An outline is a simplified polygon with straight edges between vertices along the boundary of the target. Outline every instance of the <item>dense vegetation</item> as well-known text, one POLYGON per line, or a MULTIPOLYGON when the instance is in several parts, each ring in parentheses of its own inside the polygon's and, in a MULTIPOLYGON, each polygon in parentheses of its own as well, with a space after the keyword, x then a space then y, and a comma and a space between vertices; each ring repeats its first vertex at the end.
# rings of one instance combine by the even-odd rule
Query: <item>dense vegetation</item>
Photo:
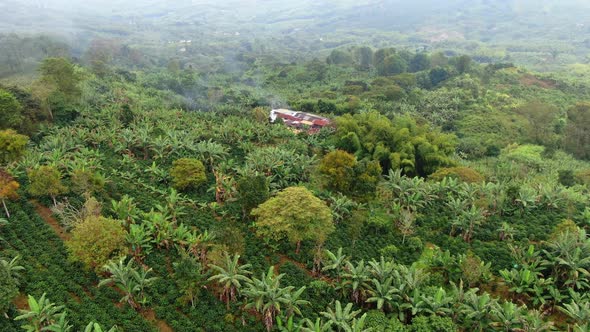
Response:
POLYGON ((232 42, 203 43, 200 56, 190 52, 177 57, 133 47, 104 39, 93 42, 80 57, 64 43, 48 37, 11 35, 12 48, 0 49, 0 63, 14 62, 0 71, 0 178, 0 330, 7 331, 261 331, 588 331, 590 318, 590 162, 590 82, 571 73, 540 73, 506 62, 462 55, 458 45, 455 53, 352 45, 330 47, 308 56, 289 56, 246 46, 229 61, 211 54, 232 46, 232 42), (267 114, 276 106, 329 116, 335 125, 311 132, 269 123, 267 114), (15 56, 18 48, 36 56, 15 56))

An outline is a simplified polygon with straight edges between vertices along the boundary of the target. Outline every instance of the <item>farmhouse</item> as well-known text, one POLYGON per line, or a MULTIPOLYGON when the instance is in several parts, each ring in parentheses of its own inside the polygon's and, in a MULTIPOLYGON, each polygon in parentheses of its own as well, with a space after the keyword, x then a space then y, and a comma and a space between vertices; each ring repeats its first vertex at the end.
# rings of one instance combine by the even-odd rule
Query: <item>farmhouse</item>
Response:
POLYGON ((286 109, 273 109, 270 113, 269 119, 271 123, 274 123, 278 120, 282 120, 283 123, 288 126, 295 129, 307 129, 311 133, 319 131, 323 127, 329 126, 333 123, 330 119, 313 114, 304 112, 298 112, 286 109))

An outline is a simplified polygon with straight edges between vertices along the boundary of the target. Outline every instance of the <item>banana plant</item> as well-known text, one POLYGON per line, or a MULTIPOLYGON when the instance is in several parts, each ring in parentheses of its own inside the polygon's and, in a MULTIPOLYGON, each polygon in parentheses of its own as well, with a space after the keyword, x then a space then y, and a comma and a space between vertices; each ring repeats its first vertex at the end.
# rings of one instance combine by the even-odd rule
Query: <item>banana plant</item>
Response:
POLYGON ((398 296, 399 291, 393 284, 393 278, 391 277, 382 282, 377 279, 372 278, 370 287, 368 291, 369 295, 365 302, 368 303, 374 303, 377 309, 383 311, 390 312, 394 302, 397 303, 400 298, 399 294, 398 296))
POLYGON ((58 306, 51 302, 46 297, 46 293, 43 293, 41 297, 37 300, 34 296, 28 295, 28 305, 29 309, 19 310, 21 314, 14 319, 17 320, 26 320, 29 322, 21 327, 28 332, 37 332, 45 329, 59 321, 64 314, 63 310, 65 306, 58 306))
POLYGON ((149 255, 152 249, 151 243, 153 242, 152 234, 148 229, 145 224, 130 224, 129 229, 126 235, 126 239, 127 243, 130 247, 130 251, 134 258, 140 262, 145 258, 145 256, 149 255))
POLYGON ((333 331, 342 332, 347 332, 352 331, 354 319, 361 313, 361 310, 352 311, 353 304, 349 303, 343 307, 340 301, 336 300, 334 305, 334 309, 329 306, 325 312, 321 312, 320 314, 327 319, 326 325, 333 331))
POLYGON ((323 264, 324 266, 321 271, 333 271, 336 276, 338 283, 342 275, 342 271, 346 265, 348 260, 346 255, 342 253, 344 252, 341 246, 335 253, 329 250, 325 250, 325 254, 327 258, 327 262, 323 264))
POLYGON ((346 290, 350 290, 352 299, 354 303, 358 304, 362 302, 366 299, 367 293, 369 286, 368 282, 369 282, 370 271, 368 266, 365 264, 364 260, 361 260, 356 263, 356 265, 349 261, 346 262, 346 266, 344 270, 343 277, 343 283, 342 287, 346 290))
POLYGON ((521 318, 524 309, 511 302, 507 301, 501 304, 496 304, 494 309, 491 312, 492 319, 493 321, 490 325, 494 327, 502 329, 504 331, 509 332, 517 330, 522 328, 522 322, 521 318))
POLYGON ((126 302, 134 309, 138 309, 147 302, 147 298, 145 295, 145 289, 155 282, 159 278, 155 277, 147 277, 152 272, 151 268, 146 269, 141 267, 137 269, 134 265, 134 260, 123 257, 116 262, 112 261, 103 266, 104 270, 110 274, 109 278, 102 279, 97 286, 100 287, 107 285, 113 285, 119 289, 124 295, 120 300, 120 302, 126 302))
POLYGON ((440 286, 437 291, 432 295, 426 295, 422 294, 421 299, 424 307, 423 311, 427 313, 432 315, 445 316, 449 316, 453 313, 452 306, 455 301, 454 297, 450 295, 440 286))

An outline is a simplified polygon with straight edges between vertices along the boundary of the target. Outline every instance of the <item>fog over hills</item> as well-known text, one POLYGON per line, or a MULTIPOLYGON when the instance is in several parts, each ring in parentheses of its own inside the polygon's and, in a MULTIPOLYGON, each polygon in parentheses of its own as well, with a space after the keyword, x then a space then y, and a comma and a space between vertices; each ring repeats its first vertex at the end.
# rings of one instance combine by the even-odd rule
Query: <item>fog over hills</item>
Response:
POLYGON ((427 0, 331 0, 327 1, 233 0, 212 1, 208 0, 155 1, 151 0, 124 1, 118 0, 99 1, 37 0, 5 0, 0 3, 0 33, 41 33, 60 37, 70 44, 77 54, 83 53, 90 42, 98 38, 115 38, 127 44, 139 44, 157 49, 174 41, 214 39, 233 40, 236 44, 250 43, 256 40, 269 42, 266 47, 275 48, 278 53, 315 55, 335 48, 361 44, 377 47, 400 47, 412 50, 416 48, 469 53, 481 61, 504 60, 543 66, 547 54, 559 49, 564 63, 584 62, 590 51, 590 2, 581 0, 558 1, 554 0, 447 0, 443 1, 427 0))

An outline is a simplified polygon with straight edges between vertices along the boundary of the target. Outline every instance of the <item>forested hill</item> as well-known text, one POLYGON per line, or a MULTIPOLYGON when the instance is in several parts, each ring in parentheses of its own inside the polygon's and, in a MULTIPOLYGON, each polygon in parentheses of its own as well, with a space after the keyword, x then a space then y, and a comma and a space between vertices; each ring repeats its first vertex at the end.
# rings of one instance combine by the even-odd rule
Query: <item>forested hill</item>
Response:
POLYGON ((313 332, 588 331, 590 319, 590 79, 588 3, 584 1, 412 1, 385 0, 335 1, 125 1, 4 0, 0 4, 0 331, 48 331, 313 332))
MULTIPOLYGON (((0 331, 61 331, 219 331, 497 331, 586 330, 590 309, 590 242, 586 232, 589 226, 590 108, 587 83, 572 75, 537 74, 509 63, 479 64, 469 57, 361 46, 332 50, 326 58, 292 62, 243 54, 230 67, 221 60, 203 64, 175 58, 161 65, 138 66, 130 49, 98 47, 84 58, 48 57, 22 80, 6 79, 0 90, 0 197, 2 204, 0 255, 0 331), (287 107, 328 117, 335 125, 310 131, 267 122, 271 107, 287 107)), ((50 40, 32 38, 29 42, 60 46, 50 40)), ((67 47, 52 50, 67 53, 67 47)))
MULTIPOLYGON (((587 1, 576 0, 556 1, 509 0, 495 1, 479 0, 471 1, 463 0, 441 1, 425 0, 299 1, 295 2, 271 0, 259 1, 177 1, 164 3, 157 1, 86 1, 73 3, 57 0, 6 0, 1 3, 0 33, 42 33, 65 40, 73 46, 75 55, 82 55, 96 39, 114 39, 123 44, 166 57, 175 56, 169 49, 169 43, 184 40, 199 40, 202 54, 209 56, 224 56, 261 49, 289 60, 300 57, 326 56, 332 49, 360 45, 376 47, 402 47, 409 50, 428 48, 431 52, 442 51, 452 54, 469 54, 482 63, 509 61, 541 71, 562 71, 567 69, 564 65, 587 63, 589 50, 590 9, 587 1), (232 45, 223 52, 217 51, 211 52, 208 48, 219 44, 232 45)), ((8 49, 13 45, 4 44, 8 49)))

